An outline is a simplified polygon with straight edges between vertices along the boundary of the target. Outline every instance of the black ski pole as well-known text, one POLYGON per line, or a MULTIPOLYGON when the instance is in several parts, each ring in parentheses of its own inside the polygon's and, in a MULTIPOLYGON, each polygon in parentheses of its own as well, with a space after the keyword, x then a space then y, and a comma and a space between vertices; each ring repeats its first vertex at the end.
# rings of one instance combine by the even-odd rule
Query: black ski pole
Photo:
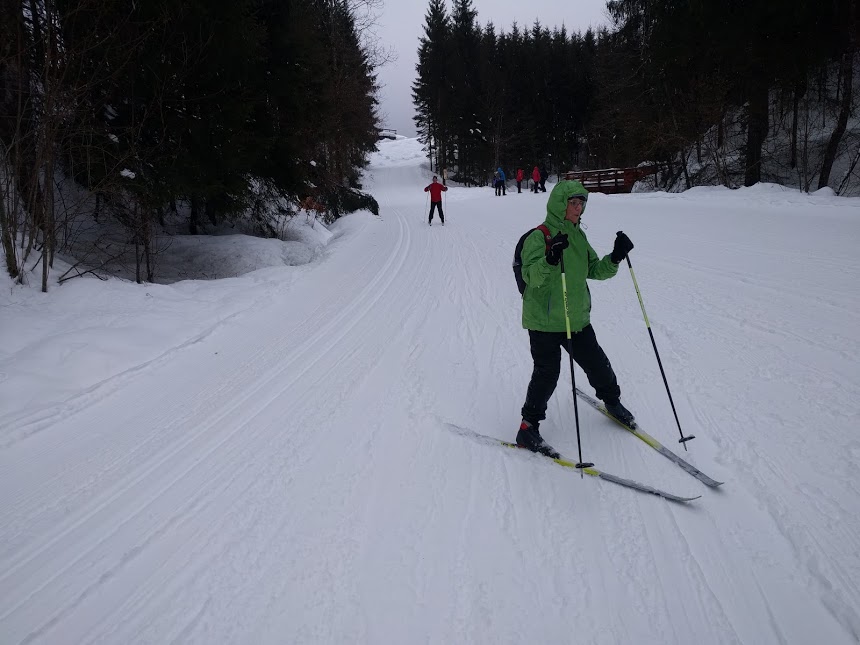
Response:
MULTIPOLYGON (((645 322, 658 363, 672 409, 678 428, 680 436, 679 443, 683 444, 686 450, 686 442, 696 437, 692 435, 685 437, 683 434, 680 423, 673 400, 662 363, 659 354, 647 314, 644 305, 640 290, 633 269, 628 252, 626 259, 641 308, 645 322)), ((620 230, 617 235, 622 233, 620 230)))
POLYGON ((582 457, 580 433, 580 426, 578 416, 578 405, 576 393, 573 353, 572 348, 572 338, 570 326, 567 291, 563 255, 563 250, 560 263, 563 292, 563 298, 565 315, 567 339, 567 345, 572 383, 572 388, 574 408, 576 433, 577 439, 579 461, 575 467, 580 469, 581 477, 584 477, 581 469, 595 466, 593 463, 584 463, 582 457))

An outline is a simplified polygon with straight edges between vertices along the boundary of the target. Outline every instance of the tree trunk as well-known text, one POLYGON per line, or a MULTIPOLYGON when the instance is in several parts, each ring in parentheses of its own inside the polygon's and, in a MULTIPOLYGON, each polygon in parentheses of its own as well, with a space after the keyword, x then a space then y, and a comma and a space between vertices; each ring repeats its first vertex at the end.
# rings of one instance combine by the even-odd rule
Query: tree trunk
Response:
POLYGON ((19 273, 18 269, 14 243, 11 232, 11 224, 4 207, 5 195, 0 195, 0 236, 2 236, 2 242, 5 254, 7 271, 10 277, 14 279, 18 277, 19 273))
POLYGON ((439 152, 439 156, 443 180, 443 185, 446 185, 448 164, 448 143, 444 129, 441 133, 440 138, 437 144, 439 152))
POLYGON ((45 43, 41 26, 40 19, 41 13, 35 0, 29 0, 29 6, 30 16, 33 32, 33 44, 35 64, 37 68, 44 65, 45 57, 45 43))
POLYGON ((134 234, 135 248, 135 280, 137 284, 142 284, 141 275, 141 264, 140 241, 140 237, 138 233, 134 234))
POLYGON ((851 176, 857 164, 860 159, 860 146, 858 149, 837 191, 837 194, 842 194, 843 191, 847 186, 851 176))
POLYGON ((141 250, 142 230, 142 222, 139 216, 139 205, 135 203, 132 210, 131 219, 135 250, 135 280, 137 284, 142 284, 141 269, 143 254, 141 250))
POLYGON ((434 164, 433 155, 434 145, 433 147, 434 139, 432 133, 428 137, 428 157, 430 165, 430 172, 433 172, 433 166, 434 164))
POLYGON ((189 231, 193 235, 197 235, 199 231, 198 228, 198 221, 199 199, 195 196, 191 196, 190 201, 189 231))
POLYGON ((152 239, 151 212, 147 207, 141 210, 142 219, 141 226, 143 233, 143 241, 144 253, 146 264, 146 271, 147 281, 151 283, 154 282, 154 268, 152 260, 152 239))
POLYGON ((676 176, 674 167, 671 156, 666 161, 668 171, 664 180, 664 188, 668 188, 674 183, 676 176))
POLYGON ((685 185, 687 190, 692 189, 692 184, 687 165, 687 155, 685 149, 682 147, 680 150, 681 162, 682 166, 683 174, 685 178, 685 185))
POLYGON ((803 90, 805 92, 805 84, 798 81, 795 85, 793 95, 792 118, 792 123, 790 137, 790 168, 794 169, 797 165, 797 142, 799 106, 799 100, 803 90))
POLYGON ((840 66, 840 74, 842 82, 842 94, 840 104, 840 110, 836 126, 828 142, 825 152, 819 177, 818 189, 828 185, 832 168, 840 142, 845 132, 851 107, 852 91, 853 61, 854 53, 851 48, 843 54, 840 66))
POLYGON ((217 202, 221 200, 215 197, 211 197, 206 199, 205 204, 205 213, 208 219, 213 226, 217 226, 217 202))
POLYGON ((749 97, 748 118, 748 126, 746 150, 746 159, 745 186, 751 186, 761 181, 762 147, 768 131, 769 122, 768 115, 768 102, 769 92, 766 82, 754 83, 749 97))

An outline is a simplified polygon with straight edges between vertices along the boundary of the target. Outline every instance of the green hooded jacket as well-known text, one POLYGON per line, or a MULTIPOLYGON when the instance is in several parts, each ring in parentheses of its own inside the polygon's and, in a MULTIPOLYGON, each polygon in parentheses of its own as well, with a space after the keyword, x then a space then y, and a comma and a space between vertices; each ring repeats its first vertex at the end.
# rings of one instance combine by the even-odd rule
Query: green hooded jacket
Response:
MULTIPOLYGON (((579 224, 575 225, 565 219, 567 200, 574 195, 588 195, 587 191, 580 182, 564 180, 557 183, 549 195, 545 224, 553 237, 559 232, 567 233, 570 245, 563 252, 568 298, 571 333, 579 332, 590 323, 591 301, 586 279, 604 280, 615 276, 619 266, 612 262, 608 254, 601 259, 590 245, 579 224)), ((552 266, 545 259, 546 245, 543 232, 536 230, 526 238, 522 250, 522 274, 527 285, 523 297, 522 325, 525 329, 550 332, 566 332, 566 326, 560 265, 552 266)))

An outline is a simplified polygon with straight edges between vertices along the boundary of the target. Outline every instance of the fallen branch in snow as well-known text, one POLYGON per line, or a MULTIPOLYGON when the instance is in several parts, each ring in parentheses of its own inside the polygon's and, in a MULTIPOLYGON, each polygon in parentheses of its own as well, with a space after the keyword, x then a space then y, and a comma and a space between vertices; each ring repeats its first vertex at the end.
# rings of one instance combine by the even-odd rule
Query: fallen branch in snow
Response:
POLYGON ((82 277, 88 274, 92 274, 100 280, 102 281, 106 281, 109 279, 102 276, 97 273, 95 269, 89 269, 83 272, 77 271, 76 270, 76 274, 68 277, 66 277, 69 272, 73 269, 75 269, 77 264, 66 271, 58 280, 58 284, 62 284, 66 281, 73 279, 77 277, 82 277))

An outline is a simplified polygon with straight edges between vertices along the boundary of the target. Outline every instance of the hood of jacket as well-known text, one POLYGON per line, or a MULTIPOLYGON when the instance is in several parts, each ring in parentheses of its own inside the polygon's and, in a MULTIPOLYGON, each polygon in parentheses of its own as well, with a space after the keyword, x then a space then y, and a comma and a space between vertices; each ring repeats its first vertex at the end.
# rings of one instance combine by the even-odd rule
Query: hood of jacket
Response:
MULTIPOLYGON (((557 183, 552 190, 547 202, 547 214, 546 221, 552 231, 562 230, 565 218, 568 199, 572 196, 577 195, 583 196, 587 199, 589 193, 579 181, 564 180, 557 183)), ((582 213, 584 214, 587 202, 583 206, 582 213)))

